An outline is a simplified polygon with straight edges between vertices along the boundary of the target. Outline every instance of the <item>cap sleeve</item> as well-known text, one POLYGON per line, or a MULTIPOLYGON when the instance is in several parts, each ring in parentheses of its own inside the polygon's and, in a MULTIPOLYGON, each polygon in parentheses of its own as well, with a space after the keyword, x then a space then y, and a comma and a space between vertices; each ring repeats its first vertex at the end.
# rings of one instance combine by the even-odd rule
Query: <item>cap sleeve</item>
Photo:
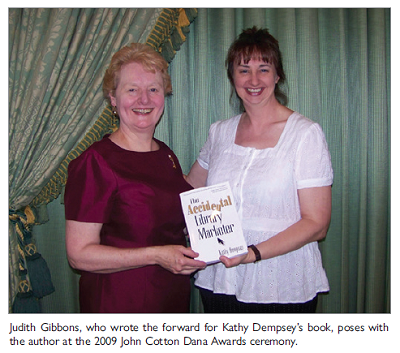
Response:
POLYGON ((117 187, 116 183, 116 179, 112 170, 104 160, 101 155, 96 152, 88 149, 86 152, 76 159, 70 162, 68 169, 68 178, 64 197, 65 209, 65 215, 67 220, 74 220, 83 222, 104 223, 108 221, 112 208, 113 196, 117 187))
POLYGON ((333 172, 331 162, 331 158, 324 134, 319 124, 314 123, 306 131, 299 145, 296 156, 295 171, 298 189, 314 187, 328 186, 333 184, 333 172))
POLYGON ((209 169, 209 165, 212 148, 214 136, 215 135, 216 123, 215 123, 210 126, 210 127, 207 140, 201 149, 198 157, 197 160, 201 167, 207 170, 209 169))

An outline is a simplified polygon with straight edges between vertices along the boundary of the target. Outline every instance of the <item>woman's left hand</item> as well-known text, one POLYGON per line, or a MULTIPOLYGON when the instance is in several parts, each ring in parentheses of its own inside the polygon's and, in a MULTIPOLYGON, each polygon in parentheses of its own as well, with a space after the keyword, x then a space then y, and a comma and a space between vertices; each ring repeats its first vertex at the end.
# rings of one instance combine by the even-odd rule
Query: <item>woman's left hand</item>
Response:
POLYGON ((254 252, 253 254, 251 250, 248 250, 248 253, 243 255, 238 256, 231 258, 229 258, 225 256, 220 256, 220 260, 225 266, 227 268, 238 266, 240 264, 246 264, 252 262, 254 262, 255 258, 254 252), (253 255, 254 259, 252 257, 253 255))

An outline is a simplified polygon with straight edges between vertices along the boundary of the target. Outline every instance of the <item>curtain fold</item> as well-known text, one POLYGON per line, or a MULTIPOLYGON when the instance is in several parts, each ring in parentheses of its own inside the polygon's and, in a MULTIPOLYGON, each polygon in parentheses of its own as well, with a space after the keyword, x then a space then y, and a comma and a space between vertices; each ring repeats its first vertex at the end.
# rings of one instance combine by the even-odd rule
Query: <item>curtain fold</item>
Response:
POLYGON ((45 268, 45 262, 38 253, 31 235, 32 226, 41 222, 38 216, 43 214, 43 207, 59 195, 65 182, 68 162, 105 134, 115 128, 116 124, 108 107, 104 107, 102 91, 102 78, 112 55, 123 46, 133 42, 145 42, 150 37, 157 42, 152 46, 171 60, 185 39, 184 31, 196 15, 196 9, 15 9, 9 8, 9 179, 10 239, 10 299, 15 296, 20 276, 25 285, 18 290, 23 293, 31 290, 33 273, 28 274, 28 248, 32 249, 36 266, 38 257, 45 268), (159 29, 161 33, 155 33, 154 29, 159 29), (32 221, 27 214, 34 215, 32 221), (17 222, 23 222, 18 228, 17 222))

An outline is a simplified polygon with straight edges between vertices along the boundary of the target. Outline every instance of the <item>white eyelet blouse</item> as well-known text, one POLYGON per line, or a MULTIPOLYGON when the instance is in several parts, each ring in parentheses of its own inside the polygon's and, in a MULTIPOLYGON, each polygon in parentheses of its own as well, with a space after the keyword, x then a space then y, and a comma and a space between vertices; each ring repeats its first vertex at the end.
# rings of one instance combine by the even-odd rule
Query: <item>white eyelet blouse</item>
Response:
MULTIPOLYGON (((245 237, 248 245, 261 243, 294 224, 301 218, 297 190, 303 188, 329 186, 334 181, 330 155, 321 126, 295 111, 289 118, 276 146, 272 148, 261 149, 239 146, 234 143, 240 115, 215 123, 210 127, 208 139, 200 152, 198 159, 199 164, 208 171, 207 186, 226 181, 230 182, 237 209, 240 216, 245 237)), ((261 303, 301 303, 312 299, 319 292, 329 291, 329 283, 323 266, 317 242, 312 242, 295 251, 270 259, 226 269, 222 263, 214 264, 197 273, 195 285, 219 293, 236 295, 238 301, 261 303)))

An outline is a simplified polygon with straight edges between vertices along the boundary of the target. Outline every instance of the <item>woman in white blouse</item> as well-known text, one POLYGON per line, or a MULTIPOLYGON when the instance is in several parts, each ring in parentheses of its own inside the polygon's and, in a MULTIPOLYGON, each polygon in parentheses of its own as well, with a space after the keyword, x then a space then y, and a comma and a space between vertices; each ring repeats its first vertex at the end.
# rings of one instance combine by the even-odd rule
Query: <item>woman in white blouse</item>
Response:
POLYGON ((324 135, 320 126, 300 114, 285 107, 286 99, 280 88, 285 79, 278 42, 267 30, 253 27, 244 31, 230 47, 226 60, 228 76, 244 108, 243 114, 214 123, 210 128, 209 136, 186 180, 194 187, 217 184, 228 180, 231 186, 249 250, 246 255, 229 259, 221 255, 220 262, 199 271, 195 284, 200 288, 205 312, 315 312, 318 293, 329 291, 329 285, 322 263, 318 242, 326 236, 331 216, 331 188, 333 177, 330 156, 324 135))

